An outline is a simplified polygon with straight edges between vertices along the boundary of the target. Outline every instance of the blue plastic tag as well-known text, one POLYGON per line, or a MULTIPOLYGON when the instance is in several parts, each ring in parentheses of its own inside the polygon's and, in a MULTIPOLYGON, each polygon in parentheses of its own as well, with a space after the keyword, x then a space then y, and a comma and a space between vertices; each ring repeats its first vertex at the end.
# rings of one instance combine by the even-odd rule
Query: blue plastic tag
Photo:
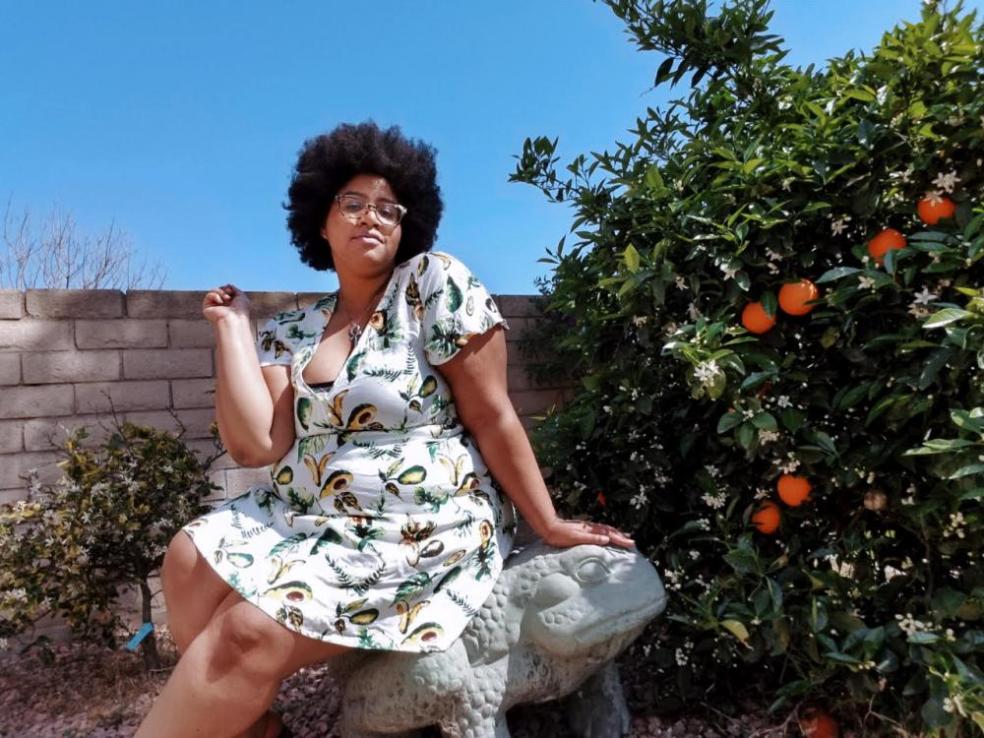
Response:
POLYGON ((125 646, 126 650, 135 651, 141 642, 149 635, 153 632, 154 628, 153 624, 146 621, 125 646))

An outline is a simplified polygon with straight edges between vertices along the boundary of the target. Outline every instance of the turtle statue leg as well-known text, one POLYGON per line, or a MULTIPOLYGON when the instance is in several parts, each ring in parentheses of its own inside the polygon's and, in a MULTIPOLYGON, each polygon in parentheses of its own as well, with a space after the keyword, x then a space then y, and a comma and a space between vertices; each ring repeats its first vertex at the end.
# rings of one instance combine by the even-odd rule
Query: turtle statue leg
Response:
POLYGON ((441 722, 440 727, 443 738, 511 738, 506 721, 505 712, 500 716, 485 717, 478 714, 462 716, 453 722, 441 722))
POLYGON ((610 660, 606 665, 582 684, 576 691, 566 698, 566 708, 568 724, 578 738, 621 738, 630 732, 631 724, 631 716, 623 692, 621 682, 615 662, 610 660))

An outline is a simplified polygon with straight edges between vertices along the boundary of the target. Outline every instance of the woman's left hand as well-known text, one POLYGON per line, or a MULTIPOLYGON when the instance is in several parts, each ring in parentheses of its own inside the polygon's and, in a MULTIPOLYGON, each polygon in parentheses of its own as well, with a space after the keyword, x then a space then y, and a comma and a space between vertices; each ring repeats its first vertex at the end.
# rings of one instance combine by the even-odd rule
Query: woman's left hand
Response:
POLYGON ((629 548, 634 548, 635 544, 632 538, 610 525, 583 520, 567 520, 558 518, 554 520, 541 537, 549 545, 560 548, 584 544, 604 545, 614 545, 629 548))

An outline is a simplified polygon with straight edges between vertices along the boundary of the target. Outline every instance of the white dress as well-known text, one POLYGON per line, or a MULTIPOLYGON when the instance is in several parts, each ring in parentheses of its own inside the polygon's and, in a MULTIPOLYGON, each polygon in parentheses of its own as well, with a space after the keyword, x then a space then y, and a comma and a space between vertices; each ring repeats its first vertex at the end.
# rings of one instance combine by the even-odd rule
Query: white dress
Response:
POLYGON ((312 389, 301 378, 336 304, 337 291, 302 309, 277 314, 258 332, 257 349, 261 365, 290 364, 296 440, 286 455, 271 470, 271 482, 250 489, 183 527, 219 575, 246 599, 292 630, 309 637, 353 647, 416 652, 447 649, 488 596, 510 550, 516 526, 514 509, 486 468, 478 448, 458 420, 450 388, 435 367, 453 357, 470 338, 500 324, 509 327, 486 289, 460 260, 444 252, 428 252, 396 266, 374 313, 329 390, 312 389))

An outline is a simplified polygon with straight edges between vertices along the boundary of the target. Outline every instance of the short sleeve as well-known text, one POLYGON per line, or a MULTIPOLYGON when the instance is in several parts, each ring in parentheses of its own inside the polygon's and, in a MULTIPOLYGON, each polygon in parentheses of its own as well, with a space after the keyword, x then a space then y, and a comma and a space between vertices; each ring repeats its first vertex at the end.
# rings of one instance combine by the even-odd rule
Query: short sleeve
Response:
POLYGON ((290 365, 292 358, 292 352, 287 342, 283 339, 282 326, 278 319, 282 316, 277 314, 266 322, 257 332, 256 348, 260 366, 275 365, 281 364, 290 365))
POLYGON ((509 326, 489 292, 476 276, 457 258, 442 252, 432 252, 421 257, 420 291, 424 309, 421 328, 427 360, 433 365, 443 364, 459 352, 473 336, 482 334, 499 324, 508 331, 509 326))

